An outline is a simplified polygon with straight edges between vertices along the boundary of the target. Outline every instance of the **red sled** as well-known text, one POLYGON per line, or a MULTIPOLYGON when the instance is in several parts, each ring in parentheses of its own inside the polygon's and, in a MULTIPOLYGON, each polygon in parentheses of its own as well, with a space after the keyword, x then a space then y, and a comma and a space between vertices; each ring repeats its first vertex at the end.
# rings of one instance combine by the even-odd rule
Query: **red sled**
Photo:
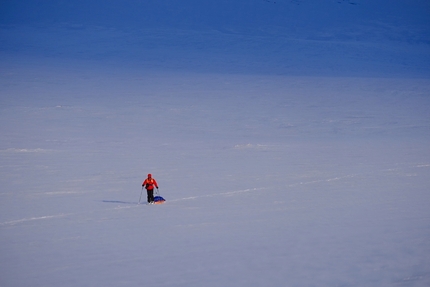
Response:
POLYGON ((163 197, 159 196, 155 196, 154 199, 154 204, 161 204, 165 202, 166 201, 163 197))

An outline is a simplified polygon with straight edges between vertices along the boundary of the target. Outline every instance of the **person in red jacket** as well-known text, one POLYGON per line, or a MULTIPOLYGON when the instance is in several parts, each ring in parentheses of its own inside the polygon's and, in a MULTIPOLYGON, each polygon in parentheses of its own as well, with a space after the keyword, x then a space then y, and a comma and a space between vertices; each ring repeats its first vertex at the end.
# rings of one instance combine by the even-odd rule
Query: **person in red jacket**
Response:
POLYGON ((156 181, 152 176, 151 174, 148 174, 147 180, 146 178, 142 184, 142 187, 146 187, 145 188, 147 191, 147 200, 149 204, 153 204, 154 202, 154 185, 158 190, 158 185, 156 181))

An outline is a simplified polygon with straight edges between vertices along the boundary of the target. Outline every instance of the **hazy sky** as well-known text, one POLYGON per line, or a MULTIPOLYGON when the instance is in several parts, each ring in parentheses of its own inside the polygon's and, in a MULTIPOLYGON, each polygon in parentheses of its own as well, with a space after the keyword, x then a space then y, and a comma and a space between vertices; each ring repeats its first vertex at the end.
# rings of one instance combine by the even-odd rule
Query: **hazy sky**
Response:
POLYGON ((261 73, 309 75, 314 74, 358 75, 415 74, 429 73, 430 61, 430 2, 422 0, 329 0, 325 1, 307 0, 160 0, 154 1, 144 0, 82 0, 66 1, 44 0, 0 0, 0 49, 6 59, 11 55, 39 57, 101 60, 116 59, 136 63, 142 66, 193 70, 247 72, 252 70, 261 73))
POLYGON ((159 0, 155 1, 129 0, 116 1, 110 0, 80 0, 68 1, 46 0, 25 0, 21 1, 7 0, 1 0, 0 19, 3 24, 8 23, 43 23, 47 24, 56 23, 90 24, 99 25, 124 26, 177 26, 198 28, 203 27, 216 27, 228 25, 243 26, 265 26, 276 25, 280 26, 299 25, 319 27, 327 25, 348 25, 352 23, 370 20, 412 25, 421 24, 429 25, 430 6, 429 2, 424 0, 414 0, 410 1, 398 0, 329 0, 325 1, 295 0, 211 0, 204 1, 194 0, 159 0))

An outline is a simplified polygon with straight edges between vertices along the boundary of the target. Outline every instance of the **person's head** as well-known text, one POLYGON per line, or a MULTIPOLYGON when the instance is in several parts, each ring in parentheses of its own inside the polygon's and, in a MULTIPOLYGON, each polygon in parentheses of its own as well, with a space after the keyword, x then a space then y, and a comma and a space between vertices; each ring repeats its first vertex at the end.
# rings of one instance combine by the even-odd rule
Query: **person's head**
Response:
POLYGON ((150 174, 148 174, 148 178, 152 178, 152 175, 150 174))

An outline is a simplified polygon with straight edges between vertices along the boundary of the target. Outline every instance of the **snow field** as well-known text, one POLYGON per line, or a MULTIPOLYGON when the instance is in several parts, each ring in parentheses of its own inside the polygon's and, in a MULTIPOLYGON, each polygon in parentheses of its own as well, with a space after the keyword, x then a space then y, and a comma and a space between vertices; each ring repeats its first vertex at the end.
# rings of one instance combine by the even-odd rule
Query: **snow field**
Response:
MULTIPOLYGON (((69 80, 80 85, 61 85, 63 73, 41 72, 38 81, 6 88, 18 97, 2 106, 1 176, 2 194, 1 223, 2 285, 8 286, 164 286, 424 286, 429 283, 428 236, 429 170, 427 97, 429 86, 425 79, 370 79, 176 74, 138 75, 127 77, 96 73, 80 78, 81 72, 68 75, 69 80), (149 171, 159 182, 161 195, 167 199, 166 204, 151 206, 137 204, 141 190, 139 185, 149 171), (71 92, 88 97, 68 97, 71 92), (35 91, 30 98, 28 90, 35 91)), ((18 76, 7 81, 11 83, 26 80, 18 76)))
POLYGON ((0 287, 42 286, 167 286, 195 287, 244 286, 322 286, 430 287, 430 192, 430 160, 429 3, 423 0, 325 1, 300 0, 118 1, 13 1, 4 0, 0 7, 0 287), (145 174, 153 173, 167 202, 161 205, 137 204, 145 174))

